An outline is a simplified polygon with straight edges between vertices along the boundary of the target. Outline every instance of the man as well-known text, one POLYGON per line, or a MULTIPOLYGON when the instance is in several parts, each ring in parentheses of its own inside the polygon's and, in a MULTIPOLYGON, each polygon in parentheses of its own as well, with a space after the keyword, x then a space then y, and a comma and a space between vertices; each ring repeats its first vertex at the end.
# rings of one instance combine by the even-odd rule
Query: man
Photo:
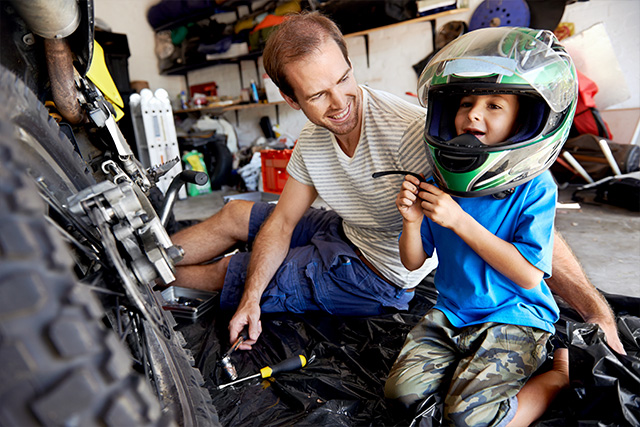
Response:
MULTIPOLYGON (((402 170, 430 174, 422 139, 425 111, 389 94, 358 85, 354 78, 344 39, 334 23, 315 12, 290 16, 269 39, 264 52, 265 69, 292 108, 303 111, 310 122, 303 129, 287 169, 290 176, 276 207, 239 200, 229 203, 213 217, 172 237, 174 243, 185 248, 185 258, 177 267, 177 285, 210 290, 221 290, 221 306, 237 309, 229 325, 231 343, 247 324, 250 336, 240 348, 249 350, 261 333, 260 312, 322 310, 336 314, 368 315, 381 313, 387 308, 405 309, 413 296, 413 289, 434 266, 433 260, 412 273, 402 266, 398 253, 397 237, 402 227, 402 219, 395 206, 395 196, 403 180, 400 174, 371 179, 372 172, 402 170), (211 264, 201 264, 225 252, 239 241, 253 243, 252 252, 233 255, 211 264), (309 209, 317 196, 321 197, 332 210, 309 209)), ((550 288, 578 310, 586 321, 597 323, 604 329, 611 347, 623 353, 611 310, 596 289, 590 285, 564 241, 557 235, 555 241, 553 279, 549 281, 550 288)))

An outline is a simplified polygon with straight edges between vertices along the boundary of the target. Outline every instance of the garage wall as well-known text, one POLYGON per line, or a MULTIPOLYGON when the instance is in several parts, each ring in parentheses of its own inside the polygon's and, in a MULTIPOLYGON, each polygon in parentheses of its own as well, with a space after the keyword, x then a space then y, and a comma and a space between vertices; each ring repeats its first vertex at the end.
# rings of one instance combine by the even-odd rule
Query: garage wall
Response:
MULTIPOLYGON (((428 55, 432 48, 430 23, 424 22, 399 26, 371 33, 369 37, 370 64, 367 68, 363 37, 348 38, 348 44, 357 79, 361 83, 396 94, 412 102, 418 101, 404 93, 416 91, 417 78, 411 66, 428 55)), ((640 3, 635 0, 591 0, 584 2, 577 2, 567 6, 562 21, 574 22, 576 32, 580 32, 602 21, 612 43, 631 96, 625 101, 609 108, 616 109, 640 108, 640 3)), ((115 32, 127 34, 131 53, 129 67, 131 80, 147 80, 152 89, 163 87, 175 98, 180 91, 185 89, 185 79, 180 76, 159 76, 154 50, 154 33, 146 19, 146 10, 160 0, 95 0, 96 18, 104 22, 115 32)), ((268 115, 273 123, 279 122, 282 128, 296 135, 305 123, 304 115, 284 105, 277 108, 272 106, 246 111, 226 113, 225 118, 237 127, 240 145, 251 145, 262 134, 258 123, 261 116, 268 115)), ((239 70, 237 65, 229 64, 189 72, 189 84, 195 84, 216 80, 221 95, 238 95, 240 88, 239 70)), ((244 83, 257 78, 263 70, 260 62, 257 68, 253 61, 246 61, 240 64, 244 83)), ((437 30, 449 20, 469 20, 471 11, 440 19, 436 23, 437 30)), ((475 10, 482 0, 469 0, 470 10, 475 10)))

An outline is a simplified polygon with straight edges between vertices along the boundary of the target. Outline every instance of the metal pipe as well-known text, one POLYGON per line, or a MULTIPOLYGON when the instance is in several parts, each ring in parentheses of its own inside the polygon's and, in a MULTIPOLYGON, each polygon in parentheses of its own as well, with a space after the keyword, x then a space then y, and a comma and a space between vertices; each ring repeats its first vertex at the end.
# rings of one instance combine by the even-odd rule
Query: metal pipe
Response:
POLYGON ((46 39, 59 39, 64 38, 72 34, 77 28, 81 20, 80 10, 76 0, 13 0, 12 4, 18 13, 24 20, 31 31, 40 36, 46 39))
POLYGON ((66 120, 73 124, 77 124, 83 122, 86 116, 78 100, 78 92, 75 86, 75 81, 73 61, 73 55, 66 39, 44 39, 45 50, 47 67, 51 84, 53 99, 57 109, 66 120))
POLYGON ((206 173, 192 170, 185 170, 175 176, 165 194, 165 201, 160 214, 160 219, 162 226, 166 228, 167 223, 174 204, 179 191, 185 183, 189 182, 198 185, 202 185, 206 184, 208 180, 208 176, 206 173))
POLYGON ((617 164, 609 146, 606 140, 600 138, 599 145, 605 157, 615 176, 621 175, 621 171, 617 164))
POLYGON ((562 155, 565 159, 588 183, 593 183, 594 181, 592 178, 586 171, 569 152, 565 151, 564 151, 562 155))

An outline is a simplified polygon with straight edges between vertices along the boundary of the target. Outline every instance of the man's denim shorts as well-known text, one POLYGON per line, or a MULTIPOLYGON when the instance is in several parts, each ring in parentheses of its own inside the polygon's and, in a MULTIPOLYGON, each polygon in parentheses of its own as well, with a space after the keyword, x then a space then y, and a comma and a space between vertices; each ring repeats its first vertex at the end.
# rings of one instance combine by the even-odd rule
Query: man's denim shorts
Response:
MULTIPOLYGON (((288 312, 323 311, 338 315, 372 315, 388 312, 387 308, 406 310, 414 294, 413 290, 404 290, 390 284, 382 279, 362 262, 356 253, 354 247, 344 236, 342 229, 342 220, 334 211, 312 208, 307 211, 294 230, 289 252, 263 294, 261 305, 262 312, 288 312)), ((251 252, 241 252, 232 256, 229 263, 221 296, 221 309, 235 309, 239 303, 244 287, 251 252)), ((275 206, 261 202, 254 205, 251 212, 249 228, 249 242, 253 241, 261 226, 275 206)))

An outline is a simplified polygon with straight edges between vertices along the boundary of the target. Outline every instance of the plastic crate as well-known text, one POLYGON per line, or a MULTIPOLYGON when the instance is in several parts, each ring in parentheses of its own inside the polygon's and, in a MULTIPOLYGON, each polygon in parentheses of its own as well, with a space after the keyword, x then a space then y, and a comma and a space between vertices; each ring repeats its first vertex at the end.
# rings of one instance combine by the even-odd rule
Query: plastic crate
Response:
POLYGON ((263 191, 271 193, 281 194, 285 184, 289 176, 286 170, 287 165, 291 156, 293 150, 289 149, 280 150, 270 149, 265 150, 261 150, 261 165, 263 185, 263 191))

